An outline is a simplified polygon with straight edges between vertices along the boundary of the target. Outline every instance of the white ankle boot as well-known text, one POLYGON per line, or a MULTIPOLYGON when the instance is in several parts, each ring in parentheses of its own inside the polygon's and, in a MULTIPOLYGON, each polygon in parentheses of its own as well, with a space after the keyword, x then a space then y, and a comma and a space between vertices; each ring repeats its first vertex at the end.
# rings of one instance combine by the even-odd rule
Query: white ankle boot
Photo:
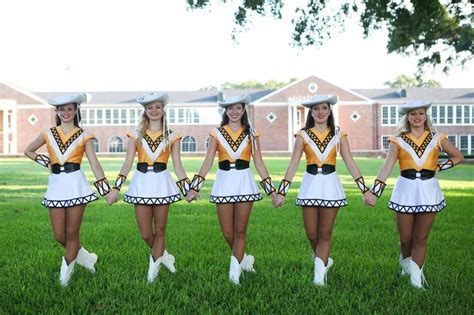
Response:
POLYGON ((74 271, 74 266, 76 262, 76 260, 74 260, 68 265, 66 261, 65 257, 62 257, 62 262, 60 272, 60 282, 62 286, 67 287, 69 281, 74 271))
POLYGON ((400 265, 402 269, 401 274, 402 276, 406 275, 410 275, 410 266, 411 256, 409 257, 403 258, 402 254, 400 254, 399 261, 400 265))
POLYGON ((423 289, 426 284, 427 286, 427 283, 423 273, 423 266, 420 268, 416 262, 410 259, 410 275, 411 285, 416 288, 423 289))
POLYGON ((250 255, 244 254, 244 256, 241 263, 242 269, 243 271, 250 272, 256 272, 254 268, 253 267, 255 259, 254 256, 250 255))
POLYGON ((152 255, 150 255, 149 264, 148 274, 147 279, 149 283, 153 282, 155 280, 158 275, 162 259, 163 256, 156 259, 156 261, 153 259, 152 255))
POLYGON ((77 264, 82 266, 94 273, 96 272, 95 268, 94 266, 97 261, 98 257, 95 253, 90 253, 82 247, 79 249, 76 260, 77 264))
POLYGON ((172 273, 176 273, 176 269, 174 265, 175 259, 175 257, 174 256, 170 254, 165 250, 163 256, 161 257, 162 259, 161 261, 164 266, 172 273))
POLYGON ((333 264, 333 260, 330 258, 328 258, 328 264, 325 266, 323 261, 318 257, 314 257, 314 281, 315 285, 320 286, 324 286, 326 283, 327 277, 327 273, 329 269, 333 264))
POLYGON ((232 256, 231 255, 229 274, 229 280, 235 284, 238 285, 241 283, 239 281, 242 270, 242 266, 241 265, 238 261, 236 257, 232 256))

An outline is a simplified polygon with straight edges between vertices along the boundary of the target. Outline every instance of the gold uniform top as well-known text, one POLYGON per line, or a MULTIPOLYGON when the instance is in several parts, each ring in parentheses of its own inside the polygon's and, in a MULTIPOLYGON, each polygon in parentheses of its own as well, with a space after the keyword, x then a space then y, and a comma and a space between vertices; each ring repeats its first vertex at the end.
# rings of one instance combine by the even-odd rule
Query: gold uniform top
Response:
POLYGON ((167 164, 171 151, 172 146, 174 142, 181 139, 181 136, 172 131, 168 131, 168 135, 169 141, 166 145, 161 130, 154 133, 149 130, 146 130, 145 134, 139 143, 137 140, 138 138, 138 132, 139 131, 135 130, 126 134, 127 136, 132 139, 135 143, 138 156, 138 163, 146 163, 151 166, 154 162, 158 162, 167 164))
MULTIPOLYGON (((242 127, 235 132, 230 129, 227 124, 223 126, 217 127, 208 134, 213 138, 214 138, 217 144, 218 160, 219 162, 223 161, 228 160, 232 163, 238 159, 248 161, 250 161, 251 156, 252 152, 252 142, 251 138, 249 134, 244 132, 244 128, 242 127)), ((253 129, 251 131, 255 137, 259 137, 261 135, 253 129)))
POLYGON ((46 143, 47 149, 51 160, 51 164, 58 164, 62 165, 67 162, 81 164, 85 149, 86 142, 94 138, 94 135, 78 127, 76 127, 67 134, 63 133, 61 126, 44 129, 41 133, 46 143))
POLYGON ((341 138, 345 137, 348 135, 340 131, 336 134, 330 133, 330 128, 327 128, 324 132, 320 133, 313 128, 305 130, 301 130, 296 133, 294 137, 301 137, 303 140, 303 150, 305 154, 307 165, 315 164, 322 168, 323 163, 335 166, 337 153, 337 146, 341 138))
POLYGON ((408 133, 400 133, 399 135, 389 138, 389 141, 397 145, 400 172, 407 169, 414 169, 418 171, 422 169, 433 170, 434 172, 437 168, 437 162, 440 148, 440 144, 447 136, 443 133, 436 133, 428 131, 425 131, 421 137, 417 139, 412 135, 408 133))

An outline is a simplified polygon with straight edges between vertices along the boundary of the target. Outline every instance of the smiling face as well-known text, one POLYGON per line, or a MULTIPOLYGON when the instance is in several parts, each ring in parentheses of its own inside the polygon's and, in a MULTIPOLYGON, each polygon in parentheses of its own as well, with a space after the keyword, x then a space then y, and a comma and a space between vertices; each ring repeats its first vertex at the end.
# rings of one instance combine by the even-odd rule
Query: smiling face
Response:
POLYGON ((331 112, 329 103, 320 103, 322 104, 318 104, 311 107, 311 114, 315 122, 316 123, 320 124, 327 123, 329 117, 331 112))
POLYGON ((409 123, 412 128, 420 127, 424 127, 427 118, 426 117, 426 108, 420 108, 409 111, 407 114, 407 118, 409 123))
POLYGON ((245 112, 245 108, 243 104, 235 104, 227 107, 225 112, 228 118, 229 118, 229 122, 238 123, 236 122, 241 122, 242 116, 243 116, 245 112))
POLYGON ((159 121, 162 119, 164 112, 164 106, 162 102, 152 102, 154 103, 147 104, 145 107, 145 113, 147 117, 148 117, 150 121, 159 121))
POLYGON ((61 123, 66 123, 73 122, 75 116, 77 112, 76 105, 72 103, 71 104, 61 105, 63 106, 58 106, 56 110, 57 114, 61 121, 61 123))

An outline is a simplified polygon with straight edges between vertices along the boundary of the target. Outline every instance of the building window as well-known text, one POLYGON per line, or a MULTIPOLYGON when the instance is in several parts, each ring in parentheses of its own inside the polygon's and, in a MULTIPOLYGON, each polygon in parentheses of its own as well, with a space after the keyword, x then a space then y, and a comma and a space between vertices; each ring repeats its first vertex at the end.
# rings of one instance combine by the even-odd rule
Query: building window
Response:
POLYGON ((113 124, 119 124, 119 112, 121 112, 117 109, 114 109, 113 112, 113 124))
POLYGON ((459 135, 459 150, 464 154, 474 154, 474 135, 472 134, 470 135, 459 135))
POLYGON ((94 125, 96 123, 95 118, 95 111, 96 110, 93 109, 89 110, 88 117, 89 117, 88 124, 94 125))
POLYGON ((309 84, 308 87, 308 91, 312 93, 316 93, 318 89, 318 85, 315 83, 313 82, 309 84))
POLYGON ((396 126, 398 123, 400 116, 398 113, 398 106, 396 105, 385 105, 383 106, 382 107, 382 126, 396 126))
POLYGON ((458 145, 457 140, 457 136, 455 135, 447 135, 448 140, 452 143, 457 147, 458 145))
POLYGON ((195 152, 196 150, 196 141, 194 137, 190 136, 183 137, 181 150, 183 152, 195 152))
POLYGON ((109 141, 109 152, 123 152, 123 142, 121 138, 117 136, 113 136, 109 141))
POLYGON ((176 113, 176 109, 172 108, 169 108, 167 111, 167 113, 168 123, 173 124, 176 122, 175 117, 176 113))
POLYGON ((120 118, 121 116, 121 124, 123 125, 127 124, 127 110, 125 109, 121 109, 120 118))
POLYGON ((389 140, 390 136, 382 136, 381 141, 382 139, 382 150, 384 151, 388 151, 389 149, 389 140))
POLYGON ((93 138, 92 140, 92 144, 95 152, 99 152, 100 148, 98 139, 97 138, 93 138))
POLYGON ((185 110, 183 108, 179 108, 178 111, 178 123, 184 123, 185 119, 185 110))
POLYGON ((112 124, 112 111, 111 109, 107 109, 105 110, 105 114, 106 124, 108 125, 112 124))

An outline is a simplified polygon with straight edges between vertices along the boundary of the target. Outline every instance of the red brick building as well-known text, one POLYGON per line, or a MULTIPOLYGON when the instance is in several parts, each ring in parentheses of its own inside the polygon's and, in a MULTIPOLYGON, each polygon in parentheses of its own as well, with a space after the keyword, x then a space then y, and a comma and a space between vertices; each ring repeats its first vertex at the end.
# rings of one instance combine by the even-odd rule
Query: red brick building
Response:
MULTIPOLYGON (((447 133, 450 139, 466 154, 474 154, 474 89, 412 88, 399 90, 393 89, 365 89, 351 90, 337 86, 314 76, 310 76, 287 85, 277 90, 226 90, 221 92, 204 90, 198 91, 168 91, 170 102, 167 106, 167 118, 171 128, 183 135, 182 152, 205 152, 209 130, 220 123, 222 110, 216 104, 218 98, 247 93, 251 95, 252 102, 250 108, 251 123, 262 134, 260 139, 263 151, 269 153, 291 153, 293 142, 293 134, 304 126, 307 113, 307 109, 300 105, 301 101, 318 94, 323 95, 331 94, 339 96, 339 101, 334 107, 336 122, 349 136, 350 149, 359 154, 378 155, 388 148, 388 137, 396 132, 398 119, 397 106, 410 100, 419 99, 427 99, 433 102, 431 114, 439 131, 447 133)), ((52 92, 33 93, 6 83, 0 83, 0 155, 21 155, 26 145, 35 138, 40 130, 54 125, 54 108, 47 104, 45 100, 66 93, 52 92)), ((95 134, 94 146, 97 152, 112 153, 123 152, 126 147, 126 133, 135 128, 143 107, 134 101, 135 97, 147 94, 151 91, 133 91, 131 92, 90 92, 93 96, 91 103, 81 105, 82 121, 83 128, 95 134)))

